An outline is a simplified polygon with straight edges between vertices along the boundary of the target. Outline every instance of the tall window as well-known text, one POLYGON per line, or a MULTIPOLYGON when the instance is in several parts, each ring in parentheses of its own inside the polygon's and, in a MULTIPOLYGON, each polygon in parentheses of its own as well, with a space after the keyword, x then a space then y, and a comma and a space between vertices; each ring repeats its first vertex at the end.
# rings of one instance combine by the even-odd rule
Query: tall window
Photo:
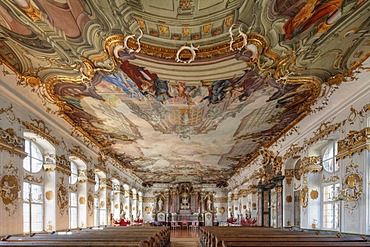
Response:
MULTIPOLYGON (((77 204, 77 193, 73 192, 70 193, 70 197, 69 204, 70 202, 69 208, 70 224, 70 228, 77 228, 78 211, 77 204)), ((72 185, 76 183, 78 178, 78 170, 76 164, 73 162, 70 163, 71 167, 71 174, 69 178, 69 183, 72 185)))
POLYGON ((78 169, 75 163, 73 162, 70 163, 71 167, 71 174, 69 178, 69 183, 73 185, 74 184, 77 182, 78 178, 78 169))
POLYGON ((77 228, 77 194, 78 193, 72 192, 70 194, 70 204, 69 208, 70 222, 70 228, 77 228))
POLYGON ((40 185, 32 184, 27 182, 23 182, 23 226, 25 233, 43 231, 43 187, 40 185))
MULTIPOLYGON (((107 225, 107 220, 106 207, 101 207, 100 210, 100 225, 107 225)), ((101 202, 103 202, 102 200, 101 202)))
POLYGON ((337 162, 336 163, 337 148, 337 144, 338 143, 334 142, 328 145, 324 153, 322 158, 323 168, 328 172, 335 172, 339 170, 339 166, 337 162))
MULTIPOLYGON (((23 228, 25 233, 42 231, 44 223, 43 200, 43 185, 33 184, 27 182, 23 182, 23 228)), ((33 141, 29 139, 25 139, 25 149, 27 156, 23 161, 23 167, 27 172, 34 173, 40 172, 43 166, 43 153, 40 147, 33 141)))
POLYGON ((339 204, 340 202, 337 197, 337 193, 339 190, 340 186, 338 182, 337 184, 333 184, 328 186, 324 186, 323 189, 323 228, 328 229, 335 229, 339 228, 339 204))
POLYGON ((95 189, 94 187, 95 191, 98 191, 100 186, 100 182, 99 177, 96 173, 95 176, 95 189))
POLYGON ((43 155, 41 150, 38 145, 34 142, 28 139, 25 139, 25 151, 26 151, 28 155, 27 156, 23 161, 23 166, 25 170, 32 173, 36 173, 40 171, 42 169, 43 163, 43 155))
POLYGON ((95 197, 94 200, 94 226, 99 226, 99 222, 100 224, 99 219, 100 214, 99 203, 99 198, 95 197))

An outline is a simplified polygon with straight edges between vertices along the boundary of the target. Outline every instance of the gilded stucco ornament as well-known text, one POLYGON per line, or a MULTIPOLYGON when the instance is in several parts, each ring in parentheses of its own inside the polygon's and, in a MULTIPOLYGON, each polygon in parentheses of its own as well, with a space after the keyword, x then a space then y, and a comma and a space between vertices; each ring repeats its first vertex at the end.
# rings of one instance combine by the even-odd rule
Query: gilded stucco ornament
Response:
POLYGON ((87 201, 88 211, 88 212, 90 216, 93 215, 93 211, 94 213, 93 208, 94 198, 90 192, 88 195, 87 201))
POLYGON ((311 156, 309 157, 303 157, 301 160, 301 165, 300 170, 301 174, 310 173, 317 173, 321 171, 322 171, 323 168, 320 162, 321 160, 322 159, 318 156, 311 156))
POLYGON ((196 56, 196 51, 199 50, 199 45, 198 47, 194 47, 192 43, 190 46, 186 45, 183 46, 179 48, 180 49, 176 52, 176 56, 175 61, 177 62, 181 62, 187 64, 189 64, 195 60, 196 56), (181 57, 181 53, 184 51, 189 51, 191 55, 191 57, 187 60, 183 60, 181 57))
POLYGON ((2 201, 3 206, 5 209, 6 213, 10 216, 17 212, 17 201, 21 187, 18 175, 18 168, 17 168, 13 165, 11 161, 9 161, 8 164, 4 165, 3 168, 3 175, 0 180, 0 194, 2 201))
MULTIPOLYGON (((68 150, 70 154, 76 157, 77 158, 78 158, 85 162, 85 164, 88 164, 91 160, 91 156, 90 159, 86 156, 84 151, 82 150, 81 146, 77 145, 73 145, 73 148, 71 148, 68 150)), ((75 158, 74 157, 72 158, 71 159, 75 158)))
POLYGON ((304 187, 303 187, 301 191, 301 195, 300 202, 302 207, 305 208, 308 206, 308 187, 306 186, 304 187))
POLYGON ((44 121, 40 119, 31 118, 31 122, 24 121, 18 118, 18 122, 24 126, 27 129, 31 131, 55 145, 59 145, 59 141, 54 137, 51 135, 51 131, 53 131, 48 127, 47 127, 44 121))
POLYGON ((315 200, 318 199, 319 193, 317 190, 311 190, 310 195, 311 199, 315 200))
POLYGON ((331 183, 335 182, 339 180, 339 176, 337 175, 326 177, 324 173, 322 179, 323 183, 331 183))
POLYGON ((58 189, 57 190, 57 204, 60 210, 60 214, 63 216, 66 211, 68 215, 68 210, 69 200, 68 191, 66 187, 64 185, 64 177, 60 177, 60 180, 58 184, 57 185, 58 189))
POLYGON ((285 169, 284 174, 286 181, 288 186, 291 185, 293 177, 294 177, 294 169, 285 169))
MULTIPOLYGON (((13 123, 16 119, 13 109, 13 105, 11 103, 8 107, 4 108, 0 108, 0 115, 5 114, 6 114, 6 118, 10 121, 9 122, 13 123)), ((1 121, 1 117, 0 119, 1 121)))
POLYGON ((57 154, 56 157, 56 169, 61 172, 68 175, 69 177, 71 174, 70 165, 70 161, 68 160, 64 154, 59 156, 57 154))
POLYGON ((287 203, 291 203, 292 201, 292 197, 293 196, 290 195, 286 196, 286 201, 287 203))
POLYGON ((282 158, 283 157, 279 156, 279 153, 275 153, 267 149, 264 149, 259 152, 262 156, 263 172, 265 180, 265 182, 267 182, 274 178, 274 177, 282 174, 282 164, 283 166, 282 158))
POLYGON ((54 198, 54 194, 53 191, 49 190, 50 191, 46 191, 45 194, 46 199, 50 201, 51 200, 54 198))
POLYGON ((370 126, 359 131, 350 131, 348 135, 342 140, 338 141, 338 152, 337 157, 338 159, 342 159, 348 156, 350 157, 351 156, 355 153, 359 153, 363 151, 364 150, 369 150, 370 152, 370 126))
MULTIPOLYGON (((350 113, 347 118, 340 122, 334 123, 334 118, 326 122, 322 122, 318 128, 312 133, 313 137, 304 141, 303 146, 298 146, 298 144, 292 144, 284 156, 284 161, 291 157, 303 151, 308 149, 311 145, 324 138, 330 134, 342 128, 347 124, 351 125, 355 123, 356 120, 359 120, 360 122, 364 121, 367 112, 370 111, 370 104, 366 104, 359 110, 350 107, 350 113)), ((350 156, 356 152, 360 152, 365 149, 370 150, 370 148, 368 144, 369 140, 368 134, 369 132, 368 127, 360 131, 350 132, 345 139, 338 142, 338 159, 344 158, 346 156, 350 156)))
POLYGON ((13 128, 3 129, 0 126, 0 150, 4 150, 9 152, 12 155, 16 155, 22 158, 22 159, 26 157, 28 155, 27 154, 24 150, 24 138, 20 137, 18 137, 14 129, 13 128))
POLYGON ((351 161, 349 165, 346 168, 346 174, 343 181, 342 186, 342 187, 346 201, 356 201, 360 200, 363 190, 363 180, 362 175, 358 170, 358 165, 351 161))
POLYGON ((39 176, 39 177, 33 174, 31 175, 32 174, 27 174, 24 178, 25 182, 26 181, 32 182, 40 184, 44 182, 44 180, 43 176, 39 176))

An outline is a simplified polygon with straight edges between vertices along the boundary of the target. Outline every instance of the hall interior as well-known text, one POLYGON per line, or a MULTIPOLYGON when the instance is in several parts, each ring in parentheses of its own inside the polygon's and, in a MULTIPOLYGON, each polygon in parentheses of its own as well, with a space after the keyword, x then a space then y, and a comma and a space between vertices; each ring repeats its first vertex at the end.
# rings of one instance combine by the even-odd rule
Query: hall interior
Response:
POLYGON ((166 246, 173 240, 180 244, 212 245, 222 233, 207 227, 238 228, 234 232, 238 235, 240 227, 251 227, 271 228, 284 237, 287 229, 306 233, 296 238, 304 239, 306 234, 335 235, 351 238, 370 235, 370 48, 370 1, 358 0, 262 0, 254 1, 232 0, 90 0, 2 0, 0 6, 0 236, 10 242, 21 236, 49 237, 55 232, 76 234, 87 241, 95 228, 109 236, 116 231, 128 231, 128 242, 142 241, 138 227, 156 226, 148 240, 166 246))

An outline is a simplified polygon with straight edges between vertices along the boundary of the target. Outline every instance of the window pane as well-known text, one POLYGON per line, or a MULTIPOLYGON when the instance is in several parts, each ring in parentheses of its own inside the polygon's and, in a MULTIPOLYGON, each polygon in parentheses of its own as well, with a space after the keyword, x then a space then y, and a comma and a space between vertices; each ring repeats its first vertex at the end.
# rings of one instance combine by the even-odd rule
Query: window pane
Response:
POLYGON ((42 169, 43 161, 38 159, 32 158, 31 161, 32 162, 31 165, 31 172, 38 172, 42 169))
POLYGON ((338 194, 340 186, 340 184, 339 183, 323 187, 323 202, 324 200, 323 209, 323 227, 326 229, 337 229, 339 226, 339 205, 340 201, 338 201, 338 194))
POLYGON ((333 143, 331 143, 326 149, 322 158, 322 162, 323 166, 324 169, 329 172, 333 172, 338 171, 339 167, 338 163, 336 161, 337 147, 337 143, 335 142, 333 143))
POLYGON ((95 191, 98 191, 100 185, 99 182, 100 182, 99 179, 98 175, 95 174, 95 191))
POLYGON ((69 183, 71 184, 75 184, 77 182, 78 176, 78 170, 76 165, 72 162, 71 163, 71 174, 69 179, 69 183))
POLYGON ((323 210, 323 214, 324 218, 323 227, 327 229, 333 229, 334 222, 333 221, 334 212, 333 209, 333 205, 331 204, 324 204, 323 210))
POLYGON ((29 139, 25 139, 25 151, 29 156, 30 152, 30 140, 29 139))
POLYGON ((42 186, 37 185, 33 184, 31 184, 31 190, 32 202, 42 203, 43 201, 43 195, 42 186))
POLYGON ((78 207, 77 206, 77 193, 72 193, 74 192, 70 193, 70 197, 71 195, 70 200, 70 206, 78 207))
POLYGON ((34 159, 42 160, 43 158, 42 152, 41 151, 36 144, 32 142, 31 145, 31 157, 36 158, 34 159))
POLYGON ((32 204, 32 209, 31 207, 32 213, 32 231, 42 231, 43 229, 43 206, 39 204, 32 204))
POLYGON ((29 183, 25 182, 23 182, 23 199, 24 201, 28 201, 29 199, 29 190, 30 192, 29 187, 29 183))
POLYGON ((77 208, 71 207, 70 210, 70 228, 77 228, 77 208))
POLYGON ((107 224, 106 219, 106 209, 100 209, 100 225, 105 225, 107 224))
POLYGON ((28 156, 24 158, 23 163, 23 167, 25 170, 30 172, 31 171, 30 168, 30 157, 28 156))
POLYGON ((29 232, 29 203, 23 203, 23 232, 29 232))

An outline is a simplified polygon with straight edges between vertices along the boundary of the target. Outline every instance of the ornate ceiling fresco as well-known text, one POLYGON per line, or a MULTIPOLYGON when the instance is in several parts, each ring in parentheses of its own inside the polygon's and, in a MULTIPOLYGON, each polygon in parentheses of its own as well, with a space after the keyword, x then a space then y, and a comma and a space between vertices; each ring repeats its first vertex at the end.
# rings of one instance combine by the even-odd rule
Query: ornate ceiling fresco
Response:
POLYGON ((321 109, 320 102, 369 56, 370 2, 365 0, 265 0, 253 1, 231 0, 121 0, 111 1, 93 0, 89 1, 71 0, 3 0, 0 4, 0 58, 20 76, 20 85, 33 87, 36 94, 43 98, 45 105, 52 104, 58 106, 58 114, 70 123, 74 130, 96 145, 103 155, 111 157, 138 176, 144 183, 165 182, 224 183, 239 169, 247 165, 258 155, 260 150, 271 145, 308 114, 321 109))

